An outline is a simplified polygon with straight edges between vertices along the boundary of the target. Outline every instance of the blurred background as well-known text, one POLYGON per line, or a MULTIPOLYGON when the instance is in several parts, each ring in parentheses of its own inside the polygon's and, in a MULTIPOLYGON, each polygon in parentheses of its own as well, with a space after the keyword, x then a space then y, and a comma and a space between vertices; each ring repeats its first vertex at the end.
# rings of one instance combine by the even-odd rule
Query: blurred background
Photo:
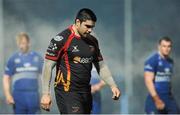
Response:
MULTIPOLYGON (((74 18, 78 10, 85 7, 92 9, 96 14, 98 19, 94 31, 99 41, 101 51, 112 73, 122 92, 122 95, 119 101, 115 101, 111 99, 111 90, 106 86, 101 90, 102 98, 102 113, 144 113, 144 103, 147 93, 143 77, 143 68, 144 60, 152 53, 156 51, 157 43, 158 39, 163 36, 168 36, 172 38, 173 42, 173 49, 172 56, 175 62, 174 75, 172 80, 173 92, 177 101, 178 105, 180 105, 180 91, 178 87, 178 83, 180 79, 180 55, 179 48, 180 38, 179 40, 180 32, 180 0, 99 0, 101 1, 93 0, 0 0, 0 51, 1 55, 0 64, 0 75, 3 76, 5 65, 9 57, 17 50, 15 36, 20 32, 27 32, 31 39, 31 49, 37 51, 43 56, 50 41, 50 39, 70 25, 74 23, 74 18)), ((0 88, 0 113, 12 113, 12 106, 5 104, 5 98, 3 94, 2 85, 0 88)), ((50 113, 59 113, 54 100, 50 113)), ((48 112, 42 111, 43 114, 48 112)), ((2 81, 2 77, 0 77, 0 81, 2 81)))

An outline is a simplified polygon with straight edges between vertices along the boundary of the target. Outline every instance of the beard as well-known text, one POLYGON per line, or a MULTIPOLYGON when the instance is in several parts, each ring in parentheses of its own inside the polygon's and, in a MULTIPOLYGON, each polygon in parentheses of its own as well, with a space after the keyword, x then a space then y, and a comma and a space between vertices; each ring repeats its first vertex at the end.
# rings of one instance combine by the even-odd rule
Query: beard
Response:
POLYGON ((89 33, 79 33, 81 37, 87 37, 89 33))
POLYGON ((88 32, 83 32, 85 33, 78 31, 79 35, 82 37, 87 37, 87 36, 91 34, 88 32))

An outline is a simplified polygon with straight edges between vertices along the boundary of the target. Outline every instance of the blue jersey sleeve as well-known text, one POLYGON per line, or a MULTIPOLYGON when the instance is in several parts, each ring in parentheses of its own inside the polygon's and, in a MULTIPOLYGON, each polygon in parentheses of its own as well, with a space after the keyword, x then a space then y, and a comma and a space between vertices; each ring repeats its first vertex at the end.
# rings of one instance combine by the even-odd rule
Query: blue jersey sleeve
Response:
POLYGON ((42 72, 44 60, 42 56, 39 55, 39 69, 38 67, 39 70, 40 75, 42 72))
POLYGON ((149 58, 149 59, 145 61, 144 68, 144 72, 148 71, 151 72, 156 72, 156 67, 157 63, 156 65, 157 62, 155 57, 153 57, 149 58))
POLYGON ((37 63, 38 71, 41 75, 42 72, 43 64, 44 61, 43 58, 39 53, 35 52, 34 53, 35 59, 37 63), (36 60, 36 58, 37 58, 37 59, 36 60))
POLYGON ((15 71, 14 68, 15 70, 14 65, 14 58, 12 57, 10 58, 9 59, 6 65, 5 70, 5 74, 10 76, 10 77, 14 75, 15 71))

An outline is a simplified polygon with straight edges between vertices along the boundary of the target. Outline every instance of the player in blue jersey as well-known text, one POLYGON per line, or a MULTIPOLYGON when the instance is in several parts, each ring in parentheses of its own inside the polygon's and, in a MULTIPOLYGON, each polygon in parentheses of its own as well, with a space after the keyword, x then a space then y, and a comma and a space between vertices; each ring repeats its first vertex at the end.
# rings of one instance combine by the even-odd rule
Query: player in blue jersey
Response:
POLYGON ((3 78, 3 86, 6 99, 7 103, 13 105, 14 113, 17 114, 32 114, 37 113, 40 109, 40 108, 38 85, 39 74, 40 74, 42 70, 43 60, 41 56, 37 53, 33 51, 29 51, 30 45, 30 41, 28 35, 25 33, 21 33, 17 35, 17 45, 19 49, 19 51, 13 54, 9 59, 6 66, 5 71, 3 78), (11 87, 12 89, 12 94, 11 91, 11 87))
POLYGON ((101 114, 101 97, 100 90, 105 84, 106 83, 102 80, 98 79, 98 74, 94 67, 93 68, 91 72, 91 82, 90 80, 91 87, 91 91, 93 98, 93 100, 92 105, 93 103, 92 108, 92 112, 90 113, 95 114, 101 114))
POLYGON ((149 114, 178 114, 179 112, 179 110, 171 91, 171 82, 173 70, 173 61, 169 56, 171 51, 172 43, 171 39, 167 37, 162 37, 159 41, 158 48, 158 52, 154 54, 145 61, 144 72, 144 77, 146 86, 149 92, 149 94, 146 100, 145 109, 146 113, 149 114))

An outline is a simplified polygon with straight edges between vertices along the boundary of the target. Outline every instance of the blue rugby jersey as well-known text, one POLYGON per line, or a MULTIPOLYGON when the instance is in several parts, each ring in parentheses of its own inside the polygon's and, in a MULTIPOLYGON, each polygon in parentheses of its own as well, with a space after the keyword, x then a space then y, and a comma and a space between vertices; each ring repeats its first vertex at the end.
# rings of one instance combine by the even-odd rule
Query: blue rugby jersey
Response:
POLYGON ((5 74, 11 77, 12 77, 12 85, 13 90, 33 90, 37 91, 38 89, 38 79, 39 75, 42 71, 43 62, 43 58, 37 53, 32 51, 25 54, 21 53, 22 52, 17 52, 10 57, 7 63, 5 70, 5 74))
POLYGON ((155 75, 154 82, 155 88, 158 93, 170 93, 171 91, 171 81, 173 70, 173 60, 170 58, 162 58, 159 53, 156 53, 154 54, 145 61, 144 71, 147 72, 145 71, 153 72, 155 75))

